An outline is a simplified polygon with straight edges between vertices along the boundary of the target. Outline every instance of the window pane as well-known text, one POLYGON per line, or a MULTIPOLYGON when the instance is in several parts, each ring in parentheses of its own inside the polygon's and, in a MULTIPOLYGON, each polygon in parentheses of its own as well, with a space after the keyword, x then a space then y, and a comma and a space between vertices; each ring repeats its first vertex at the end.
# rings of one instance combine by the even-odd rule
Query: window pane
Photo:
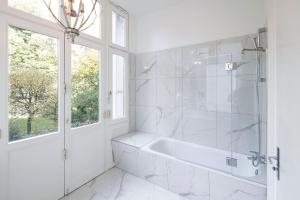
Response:
MULTIPOLYGON (((101 38, 101 16, 102 6, 99 2, 98 4, 95 8, 96 12, 96 18, 90 18, 88 22, 86 24, 88 25, 92 23, 93 23, 90 27, 83 31, 86 34, 93 36, 97 38, 101 38)), ((93 3, 86 3, 85 5, 87 6, 86 11, 88 11, 87 14, 92 8, 93 3)))
POLYGON ((112 43, 125 47, 126 43, 125 45, 126 40, 125 39, 126 35, 125 30, 126 23, 126 19, 122 16, 113 11, 112 14, 112 43))
POLYGON ((9 27, 9 84, 10 88, 9 99, 9 140, 13 141, 36 136, 58 131, 58 108, 57 87, 58 67, 57 44, 57 40, 53 38, 15 27, 9 27))
MULTIPOLYGON (((23 11, 36 16, 41 17, 45 19, 54 21, 54 20, 43 1, 44 0, 8 0, 8 4, 9 6, 23 11)), ((52 0, 51 7, 54 13, 57 17, 58 9, 58 0, 52 0)), ((46 0, 46 4, 47 3, 50 1, 46 0)))
POLYGON ((113 119, 121 118, 124 117, 124 80, 125 64, 125 58, 118 55, 114 55, 114 53, 112 57, 113 65, 113 111, 113 119))
POLYGON ((77 127, 98 122, 99 120, 99 74, 100 52, 94 49, 89 48, 81 45, 73 44, 72 47, 72 127, 77 127))

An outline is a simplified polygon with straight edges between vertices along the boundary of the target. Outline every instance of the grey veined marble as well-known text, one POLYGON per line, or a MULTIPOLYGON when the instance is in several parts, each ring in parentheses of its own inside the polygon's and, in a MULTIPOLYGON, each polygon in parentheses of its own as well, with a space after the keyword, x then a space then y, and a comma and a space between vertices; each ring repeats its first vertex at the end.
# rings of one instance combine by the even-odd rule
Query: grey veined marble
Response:
MULTIPOLYGON (((175 193, 183 199, 190 200, 266 200, 266 187, 243 180, 221 172, 210 171, 207 168, 191 164, 181 161, 178 159, 157 154, 147 150, 147 145, 156 139, 151 133, 133 133, 113 139, 113 146, 114 160, 117 167, 145 180, 153 184, 175 193)), ((179 198, 174 196, 174 199, 179 198)))
POLYGON ((179 195, 173 193, 153 184, 146 181, 140 178, 134 176, 122 170, 114 168, 107 172, 97 178, 69 195, 61 200, 187 200, 187 199, 179 195))
MULTIPOLYGON (((131 71, 136 73, 131 80, 131 108, 134 124, 131 130, 135 130, 170 137, 189 142, 244 154, 249 154, 249 151, 257 151, 258 147, 258 105, 256 97, 257 92, 256 83, 256 54, 251 52, 242 54, 241 49, 246 48, 253 48, 253 43, 251 39, 255 34, 248 35, 166 50, 135 55, 131 71), (237 67, 232 71, 225 71, 226 62, 235 62, 237 67)), ((266 124, 266 82, 259 85, 261 117, 264 124, 266 124)), ((263 137, 266 138, 266 129, 262 127, 263 137)), ((265 72, 265 64, 262 64, 262 72, 265 72)), ((267 148, 264 142, 263 152, 267 148)))

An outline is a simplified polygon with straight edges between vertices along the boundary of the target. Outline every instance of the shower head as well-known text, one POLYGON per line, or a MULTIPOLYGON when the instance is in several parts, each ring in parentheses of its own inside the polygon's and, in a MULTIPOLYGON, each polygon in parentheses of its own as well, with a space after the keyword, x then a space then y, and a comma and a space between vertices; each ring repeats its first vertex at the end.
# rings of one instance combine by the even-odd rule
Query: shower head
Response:
POLYGON ((262 47, 260 47, 258 43, 259 43, 259 37, 258 39, 259 35, 258 37, 249 37, 249 39, 251 39, 254 45, 254 49, 252 49, 246 48, 242 49, 241 54, 245 54, 245 52, 265 52, 266 50, 262 47))

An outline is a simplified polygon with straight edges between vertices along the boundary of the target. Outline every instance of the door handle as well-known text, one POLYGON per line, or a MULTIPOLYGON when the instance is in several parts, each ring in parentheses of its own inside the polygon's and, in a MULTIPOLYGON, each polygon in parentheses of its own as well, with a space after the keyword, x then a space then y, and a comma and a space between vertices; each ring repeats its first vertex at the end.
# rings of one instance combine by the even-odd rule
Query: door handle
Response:
POLYGON ((268 157, 268 159, 269 163, 272 165, 272 169, 275 173, 276 172, 278 182, 280 179, 280 149, 281 148, 277 147, 276 152, 276 156, 272 156, 268 157))

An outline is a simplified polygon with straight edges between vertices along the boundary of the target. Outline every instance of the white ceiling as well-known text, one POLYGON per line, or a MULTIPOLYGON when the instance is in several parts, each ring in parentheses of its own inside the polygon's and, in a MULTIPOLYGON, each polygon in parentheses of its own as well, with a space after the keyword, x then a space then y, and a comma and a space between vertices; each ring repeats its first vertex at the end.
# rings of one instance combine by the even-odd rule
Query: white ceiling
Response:
POLYGON ((144 15, 169 6, 173 5, 183 0, 111 0, 115 3, 119 5, 128 11, 131 15, 138 16, 144 15))

